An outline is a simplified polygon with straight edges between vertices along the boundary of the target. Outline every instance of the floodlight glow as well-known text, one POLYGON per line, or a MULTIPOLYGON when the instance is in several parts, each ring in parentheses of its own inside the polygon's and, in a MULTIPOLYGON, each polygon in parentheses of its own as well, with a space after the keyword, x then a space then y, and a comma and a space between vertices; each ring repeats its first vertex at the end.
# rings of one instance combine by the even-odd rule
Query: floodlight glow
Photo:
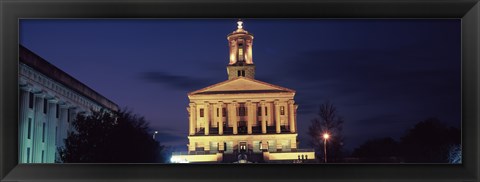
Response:
POLYGON ((328 133, 324 133, 326 134, 323 134, 323 138, 326 139, 328 139, 330 137, 328 133))

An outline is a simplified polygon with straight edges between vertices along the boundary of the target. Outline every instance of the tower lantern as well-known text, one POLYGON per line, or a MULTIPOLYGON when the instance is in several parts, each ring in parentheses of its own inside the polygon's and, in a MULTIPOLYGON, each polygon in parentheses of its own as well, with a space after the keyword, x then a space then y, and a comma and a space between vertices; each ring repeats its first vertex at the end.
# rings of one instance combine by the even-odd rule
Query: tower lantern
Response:
POLYGON ((237 21, 237 29, 228 35, 227 38, 229 45, 229 63, 227 66, 227 70, 228 78, 231 79, 239 77, 245 77, 249 78, 254 79, 255 71, 255 66, 253 62, 252 55, 253 39, 253 35, 244 29, 243 25, 243 21, 241 19, 237 21))

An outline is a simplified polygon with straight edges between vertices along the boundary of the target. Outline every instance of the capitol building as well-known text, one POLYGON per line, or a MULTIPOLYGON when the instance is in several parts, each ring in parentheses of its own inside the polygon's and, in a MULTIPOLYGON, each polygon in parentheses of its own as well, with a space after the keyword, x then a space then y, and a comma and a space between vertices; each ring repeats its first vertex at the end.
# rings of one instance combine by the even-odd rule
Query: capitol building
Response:
POLYGON ((255 65, 253 61, 253 34, 243 29, 243 22, 239 19, 237 29, 227 36, 229 47, 229 61, 227 67, 228 80, 188 93, 189 103, 187 108, 189 119, 188 152, 174 152, 172 156, 172 162, 206 163, 288 163, 311 160, 315 159, 314 150, 298 149, 297 132, 297 105, 294 100, 295 90, 260 81, 255 79, 255 65))
POLYGON ((118 106, 114 103, 87 86, 50 63, 26 48, 20 45, 19 48, 19 152, 19 163, 51 163, 58 162, 59 158, 57 148, 64 146, 64 140, 72 129, 71 123, 78 113, 89 113, 93 110, 99 110, 103 108, 112 111, 118 111, 118 106))

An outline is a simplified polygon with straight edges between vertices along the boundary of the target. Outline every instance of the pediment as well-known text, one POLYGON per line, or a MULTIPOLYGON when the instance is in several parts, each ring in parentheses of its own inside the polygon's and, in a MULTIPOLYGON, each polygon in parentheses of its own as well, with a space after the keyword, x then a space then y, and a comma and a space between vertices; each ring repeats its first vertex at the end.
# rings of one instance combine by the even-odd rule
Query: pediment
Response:
POLYGON ((193 92, 189 93, 189 95, 205 94, 213 94, 244 93, 272 93, 285 92, 294 93, 295 91, 290 89, 271 84, 257 80, 243 77, 233 79, 218 83, 193 92))

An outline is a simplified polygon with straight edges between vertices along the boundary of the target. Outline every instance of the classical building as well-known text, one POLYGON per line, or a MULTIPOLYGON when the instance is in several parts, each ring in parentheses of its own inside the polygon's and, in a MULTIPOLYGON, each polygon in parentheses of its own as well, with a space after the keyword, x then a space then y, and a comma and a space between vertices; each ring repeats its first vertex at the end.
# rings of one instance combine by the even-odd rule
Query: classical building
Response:
POLYGON ((190 102, 187 108, 189 115, 189 136, 188 153, 173 153, 172 162, 277 162, 292 162, 306 160, 313 160, 315 156, 313 150, 298 150, 296 113, 298 105, 294 101, 295 91, 290 89, 263 82, 255 79, 255 65, 252 57, 253 35, 244 29, 241 21, 238 21, 238 29, 227 36, 230 50, 229 62, 227 68, 228 80, 188 93, 190 102))
POLYGON ((20 163, 54 163, 58 158, 57 147, 64 147, 64 140, 67 136, 67 132, 71 130, 71 123, 77 113, 84 112, 88 114, 90 109, 97 110, 105 108, 111 111, 118 111, 118 106, 114 103, 66 73, 48 62, 28 49, 20 45, 19 50, 19 159, 20 163))

